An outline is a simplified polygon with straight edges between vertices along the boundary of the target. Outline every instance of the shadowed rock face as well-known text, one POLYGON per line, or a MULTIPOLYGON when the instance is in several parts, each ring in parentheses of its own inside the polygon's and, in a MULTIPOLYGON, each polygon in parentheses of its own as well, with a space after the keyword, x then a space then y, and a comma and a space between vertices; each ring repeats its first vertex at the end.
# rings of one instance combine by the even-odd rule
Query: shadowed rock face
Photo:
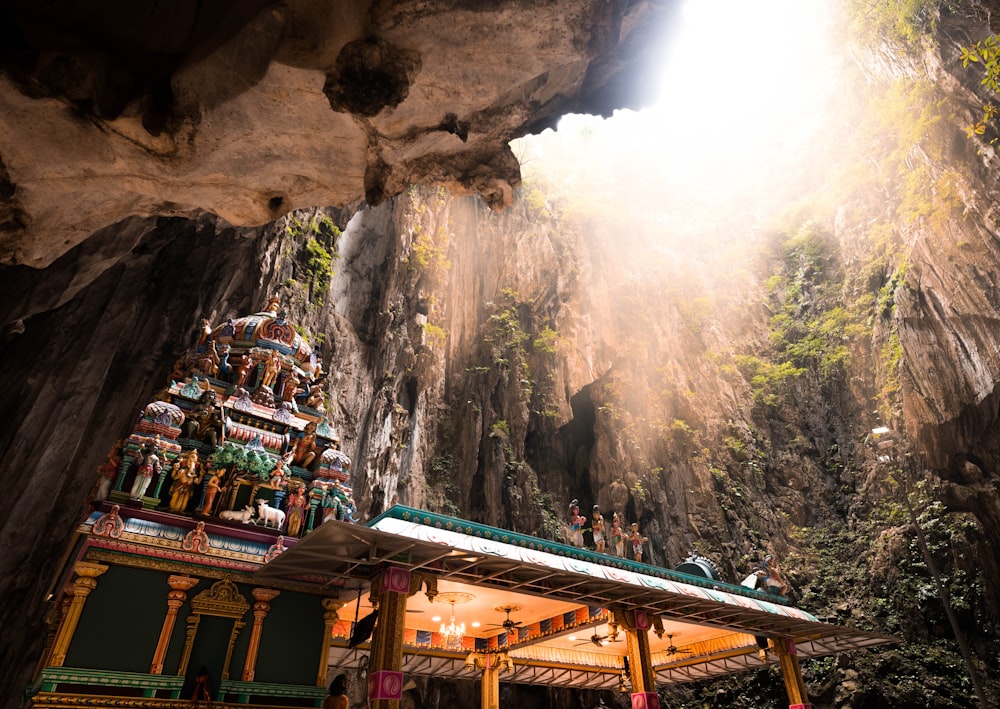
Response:
POLYGON ((232 2, 127 3, 114 0, 78 5, 15 0, 0 13, 0 263, 44 266, 100 229, 129 216, 218 214, 234 225, 260 225, 300 207, 380 203, 415 182, 444 182, 455 192, 479 192, 493 209, 508 206, 521 176, 507 143, 513 138, 548 127, 566 112, 604 113, 639 102, 647 60, 656 50, 672 1, 623 3, 606 1, 504 4, 455 2, 416 3, 232 2))
POLYGON ((275 236, 267 229, 250 233, 228 226, 266 224, 298 207, 379 204, 416 182, 440 183, 459 193, 479 193, 493 209, 510 205, 521 174, 508 140, 550 126, 566 112, 604 113, 641 102, 647 61, 660 50, 659 35, 674 0, 525 2, 512 4, 466 2, 350 3, 304 0, 285 3, 215 1, 162 3, 103 0, 84 4, 15 0, 0 7, 0 272, 7 296, 0 342, 9 372, 0 389, 0 479, 11 486, 30 472, 31 490, 2 522, 4 554, 0 576, 0 621, 6 632, 0 655, 0 696, 15 706, 44 641, 45 595, 62 584, 56 566, 83 511, 81 504, 110 442, 161 383, 199 318, 245 311, 274 288, 275 236))

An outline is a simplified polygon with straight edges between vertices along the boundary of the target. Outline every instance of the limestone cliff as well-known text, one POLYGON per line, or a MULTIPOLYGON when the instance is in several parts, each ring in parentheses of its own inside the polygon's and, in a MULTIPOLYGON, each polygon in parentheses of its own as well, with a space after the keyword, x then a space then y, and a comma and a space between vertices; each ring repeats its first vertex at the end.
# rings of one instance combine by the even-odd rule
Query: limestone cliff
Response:
POLYGON ((193 216, 209 211, 236 225, 263 224, 302 206, 377 204, 413 183, 434 182, 481 195, 493 207, 509 206, 519 179, 518 163, 506 145, 511 138, 546 127, 567 111, 602 113, 641 101, 645 73, 674 2, 540 2, 493 4, 476 2, 334 3, 316 1, 175 3, 100 1, 82 6, 17 0, 0 7, 0 68, 0 262, 45 266, 96 231, 129 216, 193 216))
MULTIPOLYGON (((995 152, 988 139, 969 143, 962 132, 981 100, 955 49, 989 31, 983 18, 954 14, 939 16, 937 47, 913 54, 895 47, 861 58, 881 109, 828 136, 846 180, 811 201, 807 216, 761 225, 740 214, 727 225, 727 250, 706 254, 688 234, 663 235, 618 209, 607 221, 572 213, 541 185, 523 185, 504 141, 545 124, 566 107, 604 108, 619 103, 618 60, 651 5, 585 5, 586 18, 543 3, 487 13, 474 4, 356 5, 331 18, 306 3, 251 8, 213 33, 181 32, 158 71, 119 77, 101 52, 21 51, 4 79, 0 179, 7 263, 3 351, 6 377, 0 387, 0 475, 15 501, 3 523, 0 620, 10 639, 0 651, 0 696, 15 697, 43 638, 44 600, 101 459, 193 339, 198 320, 248 311, 278 291, 316 343, 331 379, 328 408, 355 463, 353 480, 363 514, 375 514, 395 500, 536 534, 557 536, 569 498, 619 511, 649 536, 648 560, 673 566, 695 548, 733 580, 764 552, 778 553, 793 580, 795 598, 817 613, 899 634, 904 645, 854 661, 819 662, 806 669, 816 706, 913 706, 930 696, 941 706, 972 706, 956 646, 902 500, 913 501, 982 674, 997 663, 1000 570, 989 543, 1000 534, 997 482, 998 280, 995 152), (546 32, 494 33, 495 46, 469 49, 473 28, 524 25, 527 16, 546 32), (881 462, 866 436, 879 423, 895 429, 899 456, 881 462), (316 224, 336 257, 329 275, 305 248, 316 224), (294 206, 344 205, 251 229, 226 224, 269 222, 294 206), (485 199, 407 184, 419 178, 484 193, 485 199), (439 46, 463 48, 484 63, 433 55, 439 46), (382 205, 354 212, 362 196, 382 205), (320 141, 302 151, 301 132, 320 141)), ((712 688, 719 701, 778 705, 781 682, 763 675, 712 688)), ((14 3, 3 28, 45 25, 44 7, 14 3)), ((438 687, 426 690, 427 706, 455 698, 438 687)))

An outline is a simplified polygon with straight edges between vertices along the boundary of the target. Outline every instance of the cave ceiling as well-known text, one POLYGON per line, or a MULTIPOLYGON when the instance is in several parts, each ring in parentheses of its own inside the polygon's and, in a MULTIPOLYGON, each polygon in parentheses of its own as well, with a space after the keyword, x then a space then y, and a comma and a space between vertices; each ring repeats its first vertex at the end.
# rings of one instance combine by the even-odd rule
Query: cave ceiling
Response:
POLYGON ((103 0, 81 3, 12 0, 0 8, 0 263, 43 267, 102 228, 131 216, 216 214, 235 225, 259 225, 302 207, 375 205, 415 183, 438 182, 458 192, 479 193, 493 209, 509 205, 520 179, 519 164, 507 142, 550 126, 568 111, 609 115, 615 108, 639 106, 648 101, 649 69, 659 54, 676 0, 515 2, 377 2, 181 0, 174 2, 103 0))

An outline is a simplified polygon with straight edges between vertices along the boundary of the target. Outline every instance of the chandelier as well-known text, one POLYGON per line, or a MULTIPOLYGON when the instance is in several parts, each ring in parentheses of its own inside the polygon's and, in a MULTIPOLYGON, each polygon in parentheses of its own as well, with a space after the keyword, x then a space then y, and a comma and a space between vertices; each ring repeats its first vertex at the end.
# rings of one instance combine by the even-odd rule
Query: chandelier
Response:
POLYGON ((455 623, 454 608, 456 604, 468 603, 475 598, 474 594, 459 592, 440 592, 434 599, 434 603, 451 603, 450 621, 446 624, 442 622, 439 632, 442 636, 444 645, 450 648, 460 648, 466 629, 466 623, 455 623))

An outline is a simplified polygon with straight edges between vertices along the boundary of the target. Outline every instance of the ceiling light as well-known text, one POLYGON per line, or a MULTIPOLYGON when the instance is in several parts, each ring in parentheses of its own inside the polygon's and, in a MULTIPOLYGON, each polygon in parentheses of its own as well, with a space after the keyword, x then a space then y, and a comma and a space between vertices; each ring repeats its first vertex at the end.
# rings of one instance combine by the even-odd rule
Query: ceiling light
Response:
POLYGON ((568 638, 569 641, 574 641, 577 639, 575 635, 570 635, 568 638))
POLYGON ((439 631, 443 638, 446 647, 455 648, 461 647, 462 642, 466 629, 465 623, 455 623, 454 606, 459 603, 467 603, 471 601, 476 597, 472 594, 459 592, 444 592, 439 594, 435 597, 434 602, 439 603, 443 602, 451 604, 451 612, 449 624, 442 623, 439 631))
POLYGON ((441 620, 441 616, 438 616, 436 615, 431 618, 432 622, 440 622, 441 620))
POLYGON ((473 628, 477 628, 481 626, 481 624, 479 621, 475 621, 471 623, 471 625, 473 628))

